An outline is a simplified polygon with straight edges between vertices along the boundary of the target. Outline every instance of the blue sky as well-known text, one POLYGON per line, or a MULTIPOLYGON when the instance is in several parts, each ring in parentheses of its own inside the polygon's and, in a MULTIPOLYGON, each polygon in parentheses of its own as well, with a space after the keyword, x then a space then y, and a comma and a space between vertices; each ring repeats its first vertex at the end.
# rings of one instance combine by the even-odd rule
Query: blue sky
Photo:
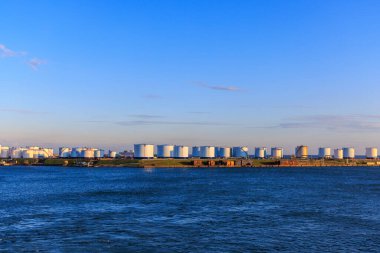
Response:
POLYGON ((380 1, 338 1, 279 0, 247 1, 198 0, 102 1, 0 1, 0 116, 2 120, 0 140, 1 145, 85 146, 93 146, 120 150, 131 147, 133 143, 168 143, 190 145, 214 145, 283 146, 288 154, 299 144, 309 145, 314 151, 320 146, 355 146, 361 154, 366 146, 380 146, 380 14, 380 1))

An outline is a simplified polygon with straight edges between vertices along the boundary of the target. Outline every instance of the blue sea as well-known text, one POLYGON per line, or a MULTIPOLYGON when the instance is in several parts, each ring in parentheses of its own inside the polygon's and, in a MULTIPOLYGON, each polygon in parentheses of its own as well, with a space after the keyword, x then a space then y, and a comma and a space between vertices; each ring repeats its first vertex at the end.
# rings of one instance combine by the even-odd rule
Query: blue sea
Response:
POLYGON ((101 168, 21 167, 0 167, 0 251, 13 252, 233 252, 380 252, 380 168, 370 167, 279 168, 169 169, 101 168))

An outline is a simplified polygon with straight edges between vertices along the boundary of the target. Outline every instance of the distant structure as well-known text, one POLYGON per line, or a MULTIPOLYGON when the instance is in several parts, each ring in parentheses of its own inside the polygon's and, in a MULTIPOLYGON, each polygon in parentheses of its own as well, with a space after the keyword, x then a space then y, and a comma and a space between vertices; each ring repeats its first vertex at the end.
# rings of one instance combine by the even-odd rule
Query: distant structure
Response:
POLYGON ((334 150, 334 158, 337 159, 341 159, 339 160, 343 159, 343 149, 338 149, 340 148, 334 150))
POLYGON ((238 147, 233 147, 232 150, 232 157, 237 158, 248 158, 248 147, 244 146, 242 147, 236 146, 238 147))
POLYGON ((346 159, 354 159, 355 157, 355 149, 351 147, 347 147, 343 148, 343 158, 346 159))
POLYGON ((256 147, 255 150, 255 158, 259 159, 263 159, 267 157, 267 148, 265 147, 256 147))
POLYGON ((196 146, 192 147, 192 157, 200 157, 200 148, 201 147, 196 146))
POLYGON ((164 145, 157 145, 157 157, 160 158, 172 158, 174 155, 174 145, 162 144, 164 145))
POLYGON ((297 146, 295 150, 295 152, 296 158, 303 159, 307 159, 308 157, 308 146, 300 145, 302 146, 297 146))
POLYGON ((283 148, 277 147, 272 147, 271 150, 271 157, 275 159, 282 159, 283 157, 284 151, 283 153, 283 148))
POLYGON ((219 147, 218 157, 223 158, 230 158, 231 156, 231 148, 229 147, 219 147))
POLYGON ((173 154, 174 158, 188 158, 189 156, 189 147, 180 145, 175 145, 174 148, 173 154))
POLYGON ((145 159, 154 158, 154 145, 150 144, 135 144, 134 147, 134 158, 141 159, 145 159))
POLYGON ((215 158, 215 147, 213 146, 201 146, 200 151, 200 157, 203 158, 215 158))
POLYGON ((369 159, 377 159, 378 157, 378 149, 373 147, 370 147, 366 148, 366 158, 369 159))
POLYGON ((85 158, 89 159, 96 158, 102 158, 106 155, 104 150, 95 148, 79 147, 70 148, 66 147, 60 147, 59 150, 59 157, 62 158, 85 158))
POLYGON ((318 157, 322 159, 328 159, 332 158, 331 152, 331 148, 325 147, 320 147, 319 150, 318 157))
POLYGON ((52 148, 43 148, 35 146, 25 147, 15 147, 9 148, 11 147, 0 146, 0 158, 6 159, 9 158, 15 159, 20 158, 31 159, 33 158, 38 159, 42 159, 54 157, 54 152, 52 148))

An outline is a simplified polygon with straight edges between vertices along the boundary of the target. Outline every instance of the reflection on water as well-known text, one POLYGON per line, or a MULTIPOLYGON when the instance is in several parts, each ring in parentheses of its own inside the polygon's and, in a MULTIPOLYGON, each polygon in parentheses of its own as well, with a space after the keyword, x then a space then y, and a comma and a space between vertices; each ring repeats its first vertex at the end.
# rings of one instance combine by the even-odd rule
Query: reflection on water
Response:
POLYGON ((105 251, 174 252, 289 251, 294 252, 319 251, 380 251, 380 168, 314 168, 260 169, 131 169, 109 168, 96 169, 41 167, 10 167, 0 169, 0 250, 11 251, 51 251, 55 252, 80 251, 94 252, 105 251))

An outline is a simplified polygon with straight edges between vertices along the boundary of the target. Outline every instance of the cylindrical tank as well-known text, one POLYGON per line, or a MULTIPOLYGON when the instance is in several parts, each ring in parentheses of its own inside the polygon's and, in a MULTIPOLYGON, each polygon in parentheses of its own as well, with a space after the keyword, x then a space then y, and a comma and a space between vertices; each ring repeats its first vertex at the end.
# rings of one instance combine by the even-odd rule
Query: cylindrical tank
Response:
POLYGON ((200 157, 205 158, 215 158, 215 147, 211 146, 201 146, 200 151, 200 157))
POLYGON ((91 149, 90 148, 82 150, 81 157, 89 159, 90 158, 94 158, 94 149, 91 149))
POLYGON ((242 157, 248 157, 248 147, 233 147, 232 150, 232 156, 237 158, 242 157))
POLYGON ((263 159, 264 158, 267 156, 267 148, 265 147, 256 147, 255 150, 255 158, 263 159))
POLYGON ((81 151, 81 148, 74 147, 76 148, 72 148, 71 153, 70 157, 71 156, 73 158, 75 158, 80 157, 82 149, 81 151))
POLYGON ((378 157, 378 149, 373 147, 370 147, 366 148, 366 158, 369 159, 377 159, 378 157))
POLYGON ((134 157, 137 158, 143 159, 143 158, 147 159, 148 158, 153 158, 154 156, 154 145, 148 144, 135 144, 134 147, 134 157))
POLYGON ((215 157, 220 157, 219 151, 220 153, 220 148, 219 147, 215 147, 215 157))
POLYGON ((35 158, 34 157, 35 150, 31 149, 26 149, 28 150, 24 150, 22 153, 22 158, 27 159, 35 158))
POLYGON ((196 146, 192 147, 192 157, 200 157, 200 148, 201 147, 196 146))
POLYGON ((174 153, 174 146, 172 145, 165 144, 161 145, 157 145, 157 157, 162 158, 170 158, 174 156, 173 151, 174 153))
POLYGON ((343 159, 343 149, 335 149, 334 152, 334 158, 337 159, 343 159))
POLYGON ((331 148, 325 147, 320 147, 319 150, 318 154, 319 158, 325 158, 323 159, 328 158, 326 159, 331 158, 331 148))
POLYGON ((1 149, 0 158, 8 158, 10 157, 10 153, 9 152, 10 148, 8 147, 2 146, 1 149))
POLYGON ((231 148, 229 147, 220 147, 219 150, 218 158, 219 157, 223 158, 227 158, 231 157, 231 148))
POLYGON ((64 147, 60 147, 59 150, 59 156, 62 158, 67 158, 71 156, 71 151, 73 151, 69 148, 64 147))
POLYGON ((345 147, 347 148, 343 148, 343 158, 346 159, 354 159, 355 157, 355 152, 354 148, 350 147, 345 147))
POLYGON ((109 157, 112 158, 116 158, 117 154, 117 152, 115 151, 109 151, 109 157))
POLYGON ((297 146, 295 150, 296 157, 301 159, 305 159, 308 158, 308 146, 300 145, 302 146, 297 146))
POLYGON ((23 150, 18 148, 12 148, 10 151, 10 156, 12 159, 21 158, 22 158, 22 154, 23 150))
POLYGON ((95 150, 94 151, 94 158, 102 158, 101 151, 102 150, 97 149, 95 150))
POLYGON ((175 147, 174 145, 173 157, 176 158, 188 158, 189 156, 189 148, 187 146, 183 146, 177 145, 175 147))
POLYGON ((272 147, 271 150, 271 157, 275 159, 282 159, 283 157, 283 148, 277 147, 272 147))

